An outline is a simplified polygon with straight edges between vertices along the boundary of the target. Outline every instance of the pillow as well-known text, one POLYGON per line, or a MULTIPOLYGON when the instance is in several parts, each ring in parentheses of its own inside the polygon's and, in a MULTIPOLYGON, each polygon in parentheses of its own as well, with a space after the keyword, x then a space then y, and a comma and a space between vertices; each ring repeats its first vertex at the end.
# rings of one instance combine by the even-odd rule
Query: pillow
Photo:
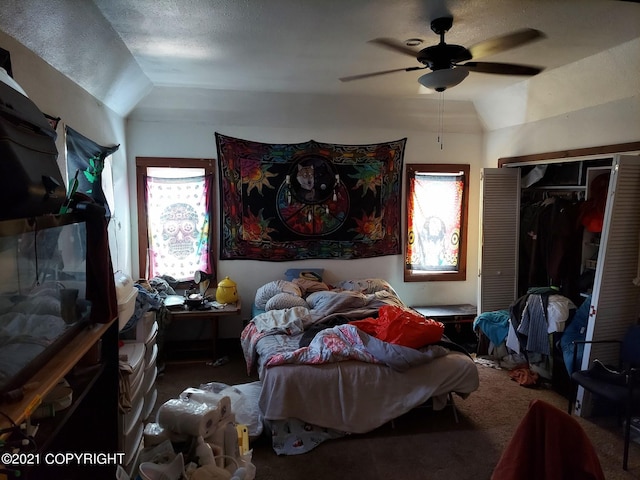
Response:
POLYGON ((324 269, 322 268, 294 268, 288 269, 285 273, 285 277, 287 281, 292 281, 297 278, 303 278, 315 281, 321 282, 322 280, 324 269))
POLYGON ((302 298, 288 293, 279 293, 268 300, 265 306, 265 311, 277 310, 281 310, 295 307, 299 306, 309 308, 309 306, 306 301, 302 298))
POLYGON ((280 293, 286 293, 300 297, 302 296, 300 288, 294 283, 283 280, 277 280, 268 283, 259 288, 256 293, 254 303, 259 309, 264 309, 268 300, 280 293))
POLYGON ((371 294, 380 291, 387 291, 392 293, 396 293, 391 285, 386 280, 378 278, 369 278, 367 279, 347 280, 339 283, 337 287, 344 290, 360 292, 366 294, 371 294))
POLYGON ((296 278, 291 282, 299 286, 302 292, 302 297, 312 293, 320 291, 326 291, 330 289, 328 285, 323 282, 316 281, 305 278, 296 278))

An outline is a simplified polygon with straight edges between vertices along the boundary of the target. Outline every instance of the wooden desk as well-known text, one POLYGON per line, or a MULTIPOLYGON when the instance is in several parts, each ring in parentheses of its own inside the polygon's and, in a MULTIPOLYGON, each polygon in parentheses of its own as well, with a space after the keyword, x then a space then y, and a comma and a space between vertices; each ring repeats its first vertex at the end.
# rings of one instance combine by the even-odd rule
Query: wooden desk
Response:
POLYGON ((216 361, 216 350, 218 335, 218 322, 221 317, 241 314, 241 298, 235 304, 226 304, 223 308, 197 309, 190 310, 185 306, 181 308, 175 308, 169 309, 170 319, 171 323, 193 320, 210 320, 211 324, 212 340, 211 351, 212 361, 216 361))

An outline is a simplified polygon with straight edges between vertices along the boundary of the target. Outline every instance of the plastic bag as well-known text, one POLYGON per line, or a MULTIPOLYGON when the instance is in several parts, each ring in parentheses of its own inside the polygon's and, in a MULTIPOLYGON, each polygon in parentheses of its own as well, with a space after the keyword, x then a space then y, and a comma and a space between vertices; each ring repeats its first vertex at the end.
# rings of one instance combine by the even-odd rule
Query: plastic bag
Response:
POLYGON ((263 419, 258 404, 261 388, 261 382, 258 381, 249 383, 231 386, 216 382, 200 385, 200 389, 212 392, 229 397, 231 401, 231 409, 235 416, 237 423, 247 425, 249 438, 253 440, 260 436, 263 430, 263 419))
POLYGON ((417 348, 440 341, 444 332, 444 325, 440 322, 426 318, 412 310, 395 306, 384 306, 379 309, 379 315, 377 319, 371 318, 349 322, 351 324, 382 341, 412 348, 417 348))

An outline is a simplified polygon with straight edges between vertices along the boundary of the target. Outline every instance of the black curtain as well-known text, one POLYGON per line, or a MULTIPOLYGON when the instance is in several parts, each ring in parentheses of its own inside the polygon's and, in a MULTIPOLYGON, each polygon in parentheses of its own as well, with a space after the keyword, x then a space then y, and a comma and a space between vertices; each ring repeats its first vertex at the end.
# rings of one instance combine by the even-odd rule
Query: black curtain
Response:
POLYGON ((78 181, 77 192, 86 194, 98 204, 105 208, 105 216, 110 218, 111 214, 102 187, 102 174, 105 158, 118 150, 119 145, 109 147, 101 146, 76 131, 70 127, 66 125, 67 167, 67 175, 70 186, 76 177, 78 181))

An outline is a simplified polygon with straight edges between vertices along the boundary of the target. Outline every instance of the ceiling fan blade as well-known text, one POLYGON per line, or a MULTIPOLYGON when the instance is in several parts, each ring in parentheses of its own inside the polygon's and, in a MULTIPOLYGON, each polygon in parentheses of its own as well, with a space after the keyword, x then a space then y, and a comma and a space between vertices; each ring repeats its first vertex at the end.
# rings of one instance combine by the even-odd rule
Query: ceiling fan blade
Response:
POLYGON ((534 29, 527 28, 483 41, 469 48, 473 59, 487 56, 502 52, 525 44, 546 37, 544 33, 534 29))
POLYGON ((526 76, 532 76, 537 74, 544 70, 543 68, 539 67, 525 65, 490 62, 476 62, 472 61, 456 66, 461 66, 467 68, 471 71, 483 73, 511 75, 526 76))
POLYGON ((375 72, 350 76, 340 78, 339 81, 345 82, 367 78, 377 76, 398 72, 405 71, 413 71, 423 69, 428 67, 410 67, 406 68, 401 68, 375 72))
POLYGON ((397 53, 407 54, 415 59, 417 57, 418 51, 415 50, 401 42, 395 39, 389 38, 378 38, 368 41, 368 43, 372 43, 383 47, 391 50, 397 53))

